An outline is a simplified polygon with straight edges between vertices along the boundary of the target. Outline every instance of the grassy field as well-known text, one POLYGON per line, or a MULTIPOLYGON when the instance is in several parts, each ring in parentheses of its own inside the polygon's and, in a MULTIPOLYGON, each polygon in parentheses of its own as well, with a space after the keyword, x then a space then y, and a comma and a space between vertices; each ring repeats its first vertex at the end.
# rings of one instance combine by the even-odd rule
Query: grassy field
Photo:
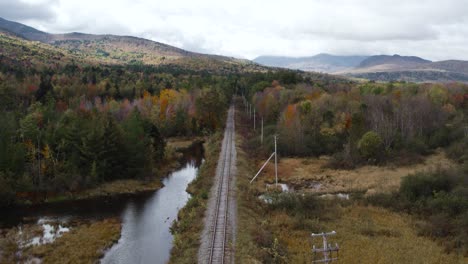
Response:
POLYGON ((275 230, 276 236, 280 238, 280 243, 284 245, 287 253, 285 258, 287 263, 310 263, 313 257, 311 250, 313 244, 321 246, 321 238, 312 241, 310 233, 315 232, 336 230, 337 235, 330 238, 329 242, 338 243, 341 249, 339 253, 339 263, 416 263, 424 264, 434 263, 467 263, 468 259, 452 254, 445 254, 443 248, 435 241, 417 235, 414 226, 414 221, 408 216, 391 212, 382 208, 368 207, 353 204, 345 207, 337 206, 334 210, 333 215, 329 215, 330 219, 322 219, 317 224, 322 230, 304 229, 296 222, 296 218, 281 211, 275 211, 270 215, 271 219, 270 227, 275 230))
POLYGON ((174 241, 171 253, 170 263, 196 263, 197 259, 198 249, 200 244, 199 240, 203 227, 203 219, 206 209, 208 200, 208 196, 215 173, 216 167, 221 145, 222 133, 217 133, 209 138, 204 145, 205 151, 205 161, 200 168, 196 179, 189 185, 187 190, 192 196, 184 208, 181 209, 178 214, 178 221, 174 223, 171 229, 174 236, 174 241))
MULTIPOLYGON (((400 185, 401 178, 408 175, 419 171, 430 170, 436 168, 446 168, 455 165, 452 161, 447 158, 443 152, 439 152, 425 158, 423 162, 417 164, 397 167, 393 166, 365 166, 350 170, 335 169, 327 168, 327 157, 315 158, 282 158, 278 165, 278 172, 280 181, 289 185, 297 190, 318 193, 361 192, 367 195, 384 192, 389 192, 397 190, 400 185)), ((265 187, 266 183, 274 183, 274 165, 270 163, 255 183, 257 188, 261 189, 265 187)), ((263 161, 259 161, 255 166, 259 168, 263 161)))
POLYGON ((335 230, 338 234, 329 241, 339 243, 341 250, 339 263, 468 263, 468 258, 454 254, 446 254, 443 246, 438 242, 419 235, 416 226, 421 223, 411 216, 376 207, 366 206, 358 200, 339 200, 319 199, 316 194, 344 192, 359 192, 368 194, 390 192, 398 189, 401 178, 417 171, 428 170, 437 167, 449 167, 453 165, 441 151, 425 158, 424 162, 408 166, 394 167, 365 166, 354 170, 337 170, 326 168, 327 158, 282 158, 278 167, 280 182, 290 184, 297 192, 287 195, 284 201, 267 204, 258 198, 262 194, 271 193, 276 197, 275 190, 267 190, 266 183, 274 183, 274 166, 269 164, 253 185, 248 182, 264 161, 252 156, 246 143, 252 132, 243 125, 242 117, 238 117, 237 129, 240 135, 238 141, 238 201, 239 214, 236 250, 236 261, 243 263, 311 263, 313 256, 311 251, 313 243, 320 247, 322 243, 321 239, 313 241, 310 234, 335 230))

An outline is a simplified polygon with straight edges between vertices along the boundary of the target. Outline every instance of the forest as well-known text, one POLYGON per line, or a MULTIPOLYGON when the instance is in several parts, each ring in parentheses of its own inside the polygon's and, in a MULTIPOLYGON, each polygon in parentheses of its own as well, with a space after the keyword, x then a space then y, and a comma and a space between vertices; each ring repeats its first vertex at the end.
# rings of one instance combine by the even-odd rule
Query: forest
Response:
POLYGON ((233 94, 238 90, 244 90, 253 83, 278 79, 286 83, 297 82, 298 74, 293 72, 246 73, 242 75, 235 73, 215 75, 205 71, 184 69, 177 66, 111 65, 78 65, 71 63, 56 68, 18 67, 2 67, 0 74, 0 199, 2 206, 13 204, 23 193, 38 192, 72 192, 118 179, 147 179, 158 175, 158 167, 165 159, 165 139, 175 136, 204 136, 223 128, 225 113, 233 94))
MULTIPOLYGON (((426 155, 437 148, 450 146, 457 150, 467 135, 468 85, 455 83, 445 84, 418 84, 401 82, 379 83, 372 82, 321 86, 301 83, 292 86, 282 85, 278 82, 274 82, 264 89, 252 94, 252 101, 260 118, 264 119, 266 135, 271 135, 274 130, 280 135, 279 144, 282 154, 288 156, 317 156, 325 154, 333 156, 332 166, 350 168, 364 164, 380 164, 391 161, 406 162, 416 162, 419 155, 426 155)), ((272 148, 271 143, 268 148, 268 152, 272 148)), ((462 155, 460 159, 467 158, 462 155)))

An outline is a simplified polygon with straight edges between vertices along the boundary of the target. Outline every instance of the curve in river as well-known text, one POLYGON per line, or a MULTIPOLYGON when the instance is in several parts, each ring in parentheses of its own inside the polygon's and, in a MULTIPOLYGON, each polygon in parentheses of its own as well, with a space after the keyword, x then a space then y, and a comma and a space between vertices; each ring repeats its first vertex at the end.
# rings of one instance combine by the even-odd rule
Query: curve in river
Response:
POLYGON ((164 187, 158 191, 146 201, 142 208, 138 208, 134 203, 130 202, 127 205, 122 215, 122 232, 120 240, 106 254, 100 263, 165 263, 169 260, 173 237, 169 230, 172 223, 177 217, 178 212, 187 202, 190 196, 186 191, 187 186, 195 177, 197 172, 197 168, 194 163, 187 163, 184 168, 171 174, 163 181, 164 187))

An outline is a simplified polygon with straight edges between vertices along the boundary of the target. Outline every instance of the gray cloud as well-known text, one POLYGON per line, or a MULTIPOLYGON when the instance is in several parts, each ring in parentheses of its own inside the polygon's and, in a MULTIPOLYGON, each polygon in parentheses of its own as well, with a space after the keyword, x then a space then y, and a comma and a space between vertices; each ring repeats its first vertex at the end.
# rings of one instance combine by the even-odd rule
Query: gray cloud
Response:
POLYGON ((57 33, 76 31, 102 34, 104 33, 139 36, 193 51, 248 58, 264 55, 308 56, 323 52, 339 54, 396 54, 421 56, 433 60, 458 58, 468 60, 468 12, 466 12, 466 0, 381 0, 377 1, 361 0, 290 0, 286 2, 277 0, 241 0, 231 1, 209 0, 100 0, 22 0, 0 0, 0 15, 12 19, 27 21, 30 25, 46 31, 57 33))
POLYGON ((49 21, 54 19, 56 15, 53 9, 54 4, 56 4, 58 0, 52 0, 40 2, 29 2, 6 0, 0 0, 0 17, 8 19, 17 21, 28 20, 33 20, 35 19, 45 21, 49 21))

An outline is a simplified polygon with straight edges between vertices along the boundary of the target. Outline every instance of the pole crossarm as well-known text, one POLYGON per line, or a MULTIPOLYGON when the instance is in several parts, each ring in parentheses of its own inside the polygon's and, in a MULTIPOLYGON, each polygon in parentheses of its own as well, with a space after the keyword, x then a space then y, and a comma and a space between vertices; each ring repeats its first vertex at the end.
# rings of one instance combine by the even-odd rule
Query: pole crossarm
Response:
POLYGON ((336 231, 330 231, 332 232, 324 233, 325 232, 319 233, 312 233, 311 235, 312 237, 325 236, 323 235, 327 236, 332 235, 336 235, 336 231))
POLYGON ((338 260, 338 256, 340 248, 336 242, 334 247, 329 242, 328 244, 327 238, 328 236, 337 235, 336 231, 330 231, 332 232, 313 233, 312 232, 311 237, 322 237, 323 241, 323 248, 317 248, 314 244, 312 251, 314 254, 312 263, 329 263, 338 260), (316 257, 317 253, 321 253, 323 254, 323 258, 317 260, 316 257), (336 256, 332 256, 334 252, 336 252, 336 256))

